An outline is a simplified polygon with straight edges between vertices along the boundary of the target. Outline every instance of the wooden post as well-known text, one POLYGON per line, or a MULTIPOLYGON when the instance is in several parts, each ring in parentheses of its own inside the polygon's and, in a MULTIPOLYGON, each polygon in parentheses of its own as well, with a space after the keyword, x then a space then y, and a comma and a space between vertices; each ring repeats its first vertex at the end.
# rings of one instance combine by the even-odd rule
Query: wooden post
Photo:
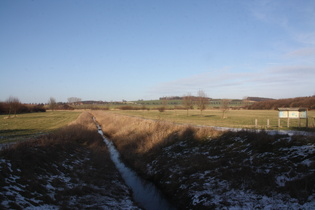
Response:
POLYGON ((298 118, 298 127, 301 127, 301 120, 302 119, 298 118))
POLYGON ((287 126, 289 129, 290 125, 290 118, 288 116, 287 121, 287 126))
MULTIPOLYGON (((308 117, 306 117, 306 128, 308 128, 308 117)), ((314 117, 314 119, 315 119, 315 118, 314 117)))
POLYGON ((271 127, 270 126, 270 122, 268 118, 267 120, 267 128, 271 127))
POLYGON ((278 127, 281 128, 281 120, 282 119, 278 118, 278 127))
POLYGON ((259 127, 258 126, 258 121, 259 120, 255 119, 255 128, 259 127))

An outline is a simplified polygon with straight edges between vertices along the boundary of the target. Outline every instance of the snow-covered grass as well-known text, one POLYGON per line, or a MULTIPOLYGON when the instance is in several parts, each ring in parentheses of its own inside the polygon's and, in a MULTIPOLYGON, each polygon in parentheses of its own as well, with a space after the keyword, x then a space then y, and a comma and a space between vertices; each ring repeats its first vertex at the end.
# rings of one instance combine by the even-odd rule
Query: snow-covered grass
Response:
POLYGON ((181 141, 162 149, 156 158, 155 161, 147 165, 147 173, 152 177, 158 177, 159 184, 170 191, 169 193, 174 195, 176 201, 179 196, 188 202, 181 204, 181 208, 199 208, 203 207, 218 208, 244 208, 248 209, 259 208, 273 209, 286 208, 297 208, 312 209, 315 207, 314 192, 315 161, 314 138, 310 139, 306 139, 302 142, 296 140, 303 137, 295 137, 296 141, 290 138, 278 136, 277 140, 263 133, 259 134, 244 132, 230 133, 224 135, 220 138, 206 142, 197 142, 193 146, 188 140, 185 144, 181 141), (257 142, 261 135, 265 137, 257 142))
POLYGON ((144 177, 152 181, 161 188, 166 195, 181 209, 281 209, 315 209, 315 137, 310 135, 306 136, 275 134, 271 135, 264 131, 246 131, 242 130, 233 132, 227 131, 219 132, 209 128, 184 126, 158 121, 145 120, 102 112, 97 112, 93 114, 102 125, 103 131, 113 140, 124 160, 144 177))

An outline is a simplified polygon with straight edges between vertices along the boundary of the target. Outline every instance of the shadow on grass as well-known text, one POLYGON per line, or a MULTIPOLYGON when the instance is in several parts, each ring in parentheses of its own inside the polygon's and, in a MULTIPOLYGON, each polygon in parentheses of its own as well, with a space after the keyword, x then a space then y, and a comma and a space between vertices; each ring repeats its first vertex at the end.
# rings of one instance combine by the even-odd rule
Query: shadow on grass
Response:
POLYGON ((35 129, 9 129, 5 130, 0 130, 0 135, 7 134, 8 134, 8 135, 17 133, 22 132, 35 132, 35 129))
POLYGON ((203 117, 215 117, 217 115, 206 115, 203 117))
POLYGON ((34 135, 40 133, 37 130, 33 129, 10 129, 6 130, 0 130, 0 144, 3 141, 10 140, 18 138, 26 137, 24 138, 30 137, 34 135))
POLYGON ((315 132, 315 127, 307 127, 309 128, 303 127, 290 127, 291 130, 302 131, 311 132, 315 132))

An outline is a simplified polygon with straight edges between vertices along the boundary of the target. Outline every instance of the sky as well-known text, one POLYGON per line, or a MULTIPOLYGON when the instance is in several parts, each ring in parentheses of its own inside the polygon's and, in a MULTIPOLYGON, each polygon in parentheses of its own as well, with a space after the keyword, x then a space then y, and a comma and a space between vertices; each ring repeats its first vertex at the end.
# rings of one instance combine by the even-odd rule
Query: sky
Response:
POLYGON ((315 0, 197 0, 92 0, 58 0, 54 1, 44 0, 0 0, 0 101, 5 101, 11 96, 17 97, 22 103, 47 103, 50 97, 54 97, 57 101, 66 102, 69 97, 76 97, 86 100, 116 101, 149 100, 167 96, 197 95, 198 90, 204 91, 209 98, 220 98, 241 99, 248 96, 275 98, 288 98, 315 95, 315 0))

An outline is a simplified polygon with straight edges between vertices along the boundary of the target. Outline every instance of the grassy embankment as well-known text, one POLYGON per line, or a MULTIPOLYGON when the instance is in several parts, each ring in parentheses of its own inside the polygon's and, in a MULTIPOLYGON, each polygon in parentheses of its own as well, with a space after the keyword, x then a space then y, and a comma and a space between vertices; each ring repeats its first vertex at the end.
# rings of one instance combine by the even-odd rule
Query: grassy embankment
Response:
POLYGON ((23 114, 19 114, 14 117, 10 118, 6 115, 0 115, 0 143, 5 143, 22 140, 26 138, 31 137, 35 135, 45 134, 52 131, 62 127, 73 121, 80 115, 81 111, 49 111, 45 112, 33 113, 23 114))
MULTIPOLYGON (((194 125, 217 126, 221 127, 242 128, 255 128, 255 119, 259 120, 258 121, 258 128, 261 129, 298 129, 298 119, 290 119, 290 128, 287 128, 287 123, 286 119, 281 119, 281 128, 278 127, 278 111, 274 110, 230 110, 225 114, 227 118, 223 119, 222 117, 223 115, 222 110, 211 109, 209 110, 204 110, 201 115, 200 110, 189 110, 187 115, 187 110, 168 110, 161 112, 154 110, 146 111, 148 110, 117 110, 112 112, 131 116, 135 116, 150 119, 165 120, 170 122, 188 124, 194 125), (268 118, 270 127, 267 128, 267 122, 268 118)), ((315 119, 315 111, 308 111, 309 123, 309 127, 315 127, 314 117, 315 119)), ((301 130, 305 125, 305 119, 301 119, 301 130)))
MULTIPOLYGON (((22 209, 26 208, 53 209, 84 209, 88 208, 97 209, 126 208, 133 207, 137 209, 132 200, 130 190, 124 183, 119 173, 110 159, 107 148, 98 132, 90 114, 84 111, 77 120, 68 125, 47 134, 29 140, 14 144, 9 147, 0 150, 0 209, 22 209)), ((62 112, 56 112, 54 113, 47 113, 49 119, 52 120, 59 119, 59 121, 48 123, 48 119, 43 119, 42 115, 27 114, 29 118, 37 116, 55 129, 56 124, 67 121, 75 115, 62 112), (66 118, 65 114, 70 114, 66 118)), ((23 117, 19 117, 14 120, 21 120, 23 117)), ((77 116, 78 113, 72 113, 77 116)))
MULTIPOLYGON (((224 208, 228 207, 249 208, 264 208, 268 206, 274 208, 302 208, 308 205, 312 206, 315 195, 315 163, 314 156, 315 136, 306 137, 300 136, 290 137, 283 135, 268 136, 264 131, 259 133, 242 131, 238 132, 219 132, 207 127, 194 127, 186 125, 179 125, 164 121, 155 121, 113 114, 112 112, 96 111, 93 113, 97 120, 102 126, 103 132, 111 138, 122 155, 123 160, 145 178, 151 180, 160 187, 169 198, 181 209, 224 208)), ((140 117, 142 112, 138 112, 140 117)))

